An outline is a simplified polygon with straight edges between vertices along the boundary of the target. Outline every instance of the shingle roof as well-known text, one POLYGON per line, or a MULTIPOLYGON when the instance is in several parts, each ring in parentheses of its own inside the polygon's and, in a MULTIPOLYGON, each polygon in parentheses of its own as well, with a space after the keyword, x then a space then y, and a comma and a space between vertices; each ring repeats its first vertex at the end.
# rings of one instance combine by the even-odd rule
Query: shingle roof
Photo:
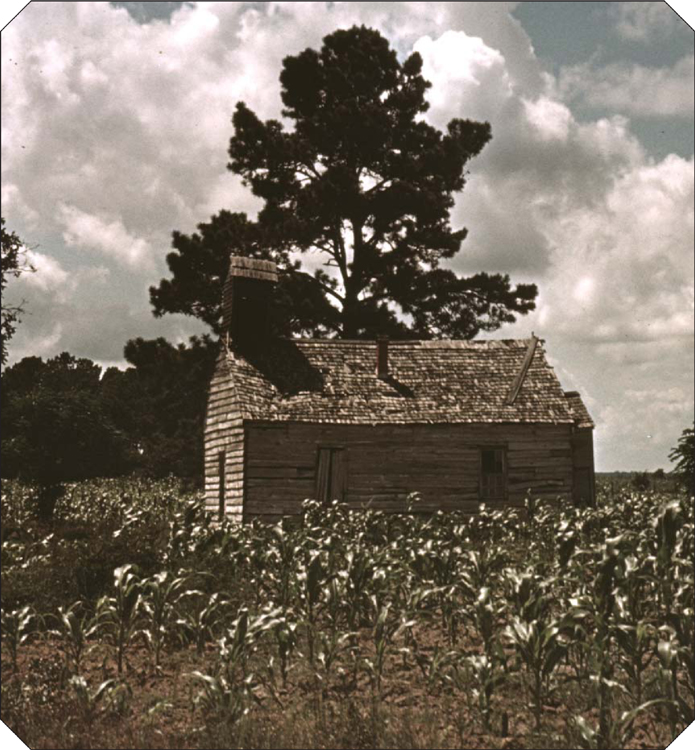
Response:
POLYGON ((593 428, 595 425, 580 395, 577 391, 566 391, 565 395, 568 401, 571 412, 573 414, 576 425, 581 428, 593 428))
POLYGON ((496 423, 509 422, 574 423, 575 416, 554 372, 547 362, 542 346, 538 345, 514 403, 508 404, 508 392, 520 368, 532 340, 447 341, 390 341, 389 346, 389 377, 385 381, 376 377, 376 341, 277 339, 252 354, 227 353, 229 373, 244 419, 355 424, 462 423, 496 423))

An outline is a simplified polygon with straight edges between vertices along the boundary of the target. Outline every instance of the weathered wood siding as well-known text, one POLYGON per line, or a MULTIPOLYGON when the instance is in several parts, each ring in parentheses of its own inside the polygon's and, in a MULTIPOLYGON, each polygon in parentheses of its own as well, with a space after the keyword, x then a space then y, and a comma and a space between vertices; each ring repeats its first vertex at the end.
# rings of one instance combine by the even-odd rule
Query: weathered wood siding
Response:
POLYGON ((369 504, 382 510, 403 510, 408 493, 418 491, 422 496, 421 510, 477 510, 479 502, 480 472, 480 448, 503 447, 507 458, 507 503, 521 505, 528 490, 541 497, 570 496, 572 491, 572 425, 483 424, 364 426, 291 423, 246 423, 244 517, 298 513, 301 501, 315 496, 318 446, 346 447, 347 491, 344 500, 354 508, 369 504))
POLYGON ((219 509, 220 486, 219 467, 219 456, 221 451, 225 452, 224 498, 225 514, 237 520, 242 521, 244 482, 244 428, 239 407, 224 354, 220 354, 209 390, 206 419, 205 436, 205 491, 207 508, 217 516, 219 509))
POLYGON ((587 504, 591 506, 595 505, 595 472, 594 465, 593 428, 578 428, 573 431, 572 441, 573 468, 574 472, 573 481, 573 498, 576 504, 587 504))

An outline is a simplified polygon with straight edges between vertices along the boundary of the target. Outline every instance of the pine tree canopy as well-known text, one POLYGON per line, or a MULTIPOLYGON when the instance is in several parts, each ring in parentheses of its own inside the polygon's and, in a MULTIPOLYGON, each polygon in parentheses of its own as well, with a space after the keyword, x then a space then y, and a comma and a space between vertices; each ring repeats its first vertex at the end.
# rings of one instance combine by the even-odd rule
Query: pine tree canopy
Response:
POLYGON ((480 273, 464 279, 440 263, 457 255, 467 230, 450 226, 450 214, 456 194, 465 189, 467 164, 491 139, 490 124, 463 119, 451 119, 444 133, 426 122, 428 83, 422 76, 422 58, 415 52, 401 64, 387 40, 373 29, 354 27, 327 35, 320 51, 309 49, 285 59, 280 77, 284 123, 276 120, 263 121, 241 101, 235 109, 228 167, 264 202, 255 222, 240 213, 221 212, 191 236, 174 233, 174 250, 167 258, 173 278, 150 290, 155 315, 178 311, 198 317, 219 333, 221 290, 231 253, 276 260, 281 272, 276 327, 283 332, 356 338, 384 333, 407 338, 472 338, 483 330, 491 331, 533 309, 537 290, 534 284, 512 285, 507 275, 480 273), (325 268, 310 274, 299 269, 301 257, 319 258, 325 268))

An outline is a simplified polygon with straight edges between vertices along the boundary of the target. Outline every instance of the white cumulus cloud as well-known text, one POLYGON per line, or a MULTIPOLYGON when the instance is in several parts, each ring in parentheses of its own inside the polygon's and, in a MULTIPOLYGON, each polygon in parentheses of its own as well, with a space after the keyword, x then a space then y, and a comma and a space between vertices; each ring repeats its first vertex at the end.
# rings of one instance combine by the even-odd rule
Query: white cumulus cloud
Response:
POLYGON ((20 277, 28 286, 36 288, 44 292, 62 285, 68 280, 69 274, 56 259, 48 255, 34 250, 28 249, 26 252, 26 262, 35 270, 24 274, 20 277))
POLYGON ((675 30, 682 22, 666 2, 652 1, 646 2, 618 2, 609 4, 609 12, 615 24, 615 32, 626 40, 643 42, 653 40, 655 36, 663 39, 675 30))
POLYGON ((559 91, 565 101, 578 103, 596 109, 607 109, 629 115, 647 117, 692 117, 695 101, 694 97, 695 81, 695 60, 692 55, 687 55, 670 67, 649 67, 634 63, 615 63, 602 66, 591 62, 563 68, 559 81, 559 91))
POLYGON ((59 221, 64 225, 63 238, 67 246, 88 250, 95 250, 127 266, 145 270, 152 266, 152 248, 148 242, 129 233, 120 219, 110 219, 85 212, 72 205, 60 204, 59 209, 59 221))
POLYGON ((563 103, 550 99, 545 95, 532 102, 524 100, 527 120, 543 139, 563 141, 567 139, 573 118, 569 109, 563 103))

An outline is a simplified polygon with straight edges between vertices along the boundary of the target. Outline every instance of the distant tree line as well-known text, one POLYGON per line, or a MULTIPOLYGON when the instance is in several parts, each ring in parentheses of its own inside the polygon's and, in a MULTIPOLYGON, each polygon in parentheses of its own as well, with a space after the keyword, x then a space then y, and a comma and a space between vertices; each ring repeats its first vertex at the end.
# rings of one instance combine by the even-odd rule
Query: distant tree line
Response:
POLYGON ((38 357, 26 357, 4 371, 1 378, 2 440, 1 470, 3 478, 17 478, 49 488, 91 477, 131 474, 158 477, 170 475, 200 479, 203 473, 203 433, 206 397, 217 349, 209 337, 193 337, 188 345, 173 345, 162 338, 151 340, 135 339, 127 343, 124 354, 129 366, 125 371, 112 367, 105 370, 90 360, 65 353, 45 361, 38 357))

